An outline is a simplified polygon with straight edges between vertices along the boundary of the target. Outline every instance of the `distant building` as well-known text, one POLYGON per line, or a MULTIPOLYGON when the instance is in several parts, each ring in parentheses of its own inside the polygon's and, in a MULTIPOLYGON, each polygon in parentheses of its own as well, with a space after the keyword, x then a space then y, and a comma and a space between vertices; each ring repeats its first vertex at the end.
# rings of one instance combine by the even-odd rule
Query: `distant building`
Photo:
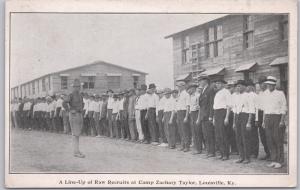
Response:
POLYGON ((147 73, 142 72, 109 63, 101 61, 93 63, 60 71, 48 74, 25 83, 19 85, 11 89, 11 98, 20 97, 27 97, 31 98, 40 97, 48 95, 52 95, 58 93, 70 93, 72 90, 71 85, 75 78, 80 78, 84 92, 93 93, 101 93, 106 92, 107 89, 111 89, 117 91, 130 88, 134 88, 140 86, 141 84, 145 84, 145 78, 147 73))
POLYGON ((173 38, 173 51, 174 73, 174 80, 192 80, 199 75, 209 75, 211 79, 222 78, 226 80, 252 79, 255 83, 260 75, 273 75, 279 79, 279 84, 283 90, 287 91, 288 71, 288 15, 278 14, 251 14, 249 15, 228 15, 220 18, 176 33, 170 35, 164 38, 173 38))

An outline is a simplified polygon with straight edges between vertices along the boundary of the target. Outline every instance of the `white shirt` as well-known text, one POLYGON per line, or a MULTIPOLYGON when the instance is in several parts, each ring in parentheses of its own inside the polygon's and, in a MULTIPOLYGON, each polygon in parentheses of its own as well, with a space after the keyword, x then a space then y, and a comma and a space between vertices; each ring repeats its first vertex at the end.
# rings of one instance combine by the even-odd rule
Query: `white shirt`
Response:
POLYGON ((122 100, 118 100, 119 104, 119 111, 124 110, 124 104, 125 98, 120 99, 122 100))
POLYGON ((164 96, 161 98, 160 98, 156 107, 156 109, 157 111, 162 110, 164 110, 164 106, 166 99, 166 97, 164 96))
POLYGON ((56 101, 56 108, 62 107, 63 100, 60 98, 56 101))
POLYGON ((190 104, 190 95, 186 92, 188 91, 184 90, 180 92, 178 97, 177 100, 177 106, 176 106, 178 111, 181 110, 187 110, 187 106, 191 105, 190 104))
POLYGON ((31 102, 27 102, 24 104, 23 111, 29 111, 31 106, 31 102))
POLYGON ((45 112, 47 111, 47 106, 49 105, 45 102, 41 102, 43 103, 40 103, 40 111, 45 112))
POLYGON ((230 102, 231 94, 228 89, 222 88, 224 89, 219 90, 216 94, 214 100, 213 109, 227 109, 228 106, 229 108, 230 102))
POLYGON ((237 103, 235 103, 237 100, 240 94, 235 92, 236 93, 232 93, 230 98, 229 101, 229 106, 233 113, 237 113, 236 107, 235 104, 237 103))
POLYGON ((261 105, 265 114, 286 114, 287 110, 287 103, 286 98, 283 92, 275 89, 273 92, 267 91, 266 90, 265 96, 265 100, 261 105))
POLYGON ((165 98, 164 103, 164 107, 163 105, 164 112, 168 112, 173 111, 176 109, 176 102, 174 98, 172 97, 168 98, 165 98))
POLYGON ((55 111, 56 107, 56 101, 52 101, 49 105, 49 111, 55 111))
POLYGON ((100 106, 99 102, 93 101, 91 101, 89 107, 89 111, 100 112, 100 106))
POLYGON ((155 108, 157 107, 159 102, 159 98, 157 94, 153 93, 154 94, 150 94, 146 95, 149 97, 147 97, 148 99, 147 104, 147 108, 155 108))
POLYGON ((199 100, 200 94, 196 92, 197 93, 195 93, 191 95, 190 96, 190 111, 195 111, 199 110, 200 106, 199 108, 199 100))
POLYGON ((262 110, 263 108, 262 107, 263 103, 265 100, 265 94, 270 91, 266 90, 265 91, 261 91, 258 93, 256 102, 257 108, 258 109, 262 110))
POLYGON ((83 110, 88 110, 90 100, 85 98, 83 98, 84 106, 83 110))
POLYGON ((237 114, 242 113, 240 112, 245 112, 244 109, 245 111, 245 107, 246 101, 248 97, 247 93, 243 93, 241 94, 235 94, 235 101, 233 101, 233 112, 237 114))
POLYGON ((144 94, 140 96, 138 102, 138 106, 139 110, 144 110, 148 108, 148 94, 144 94))
POLYGON ((255 114, 256 108, 257 107, 256 104, 257 94, 253 92, 248 92, 250 93, 246 93, 247 99, 246 97, 245 106, 245 110, 244 108, 243 112, 248 113, 255 114))
POLYGON ((113 97, 110 97, 108 98, 107 109, 113 109, 113 103, 114 101, 113 97))
POLYGON ((112 105, 112 113, 114 114, 119 112, 119 107, 120 103, 117 99, 116 101, 113 101, 111 107, 112 105))

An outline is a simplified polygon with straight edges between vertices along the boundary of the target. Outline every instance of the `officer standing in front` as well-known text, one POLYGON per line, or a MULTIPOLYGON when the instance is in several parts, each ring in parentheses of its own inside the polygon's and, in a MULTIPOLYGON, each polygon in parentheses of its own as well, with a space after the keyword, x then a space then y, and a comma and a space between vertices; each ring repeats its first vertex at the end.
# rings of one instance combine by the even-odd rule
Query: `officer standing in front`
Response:
POLYGON ((79 136, 80 136, 83 125, 83 113, 82 115, 84 103, 83 102, 83 98, 80 93, 80 89, 81 85, 79 79, 75 79, 73 85, 73 91, 65 101, 64 99, 63 105, 64 109, 68 111, 69 111, 69 119, 72 133, 74 156, 79 158, 83 158, 86 156, 80 152, 79 147, 79 136))

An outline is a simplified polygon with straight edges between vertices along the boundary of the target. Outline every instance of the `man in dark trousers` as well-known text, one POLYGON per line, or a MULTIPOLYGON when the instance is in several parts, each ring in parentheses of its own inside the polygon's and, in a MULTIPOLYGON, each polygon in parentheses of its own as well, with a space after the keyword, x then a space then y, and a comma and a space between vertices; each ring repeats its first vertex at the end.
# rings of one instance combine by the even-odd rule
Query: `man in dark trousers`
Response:
POLYGON ((200 86, 202 87, 202 91, 200 92, 199 103, 200 107, 199 114, 197 119, 196 124, 201 126, 204 135, 205 145, 207 152, 207 158, 211 157, 215 157, 215 140, 214 127, 212 123, 213 102, 215 93, 214 89, 210 87, 210 81, 208 77, 207 76, 203 76, 199 78, 200 82, 200 86))
POLYGON ((73 91, 65 101, 64 99, 63 105, 64 109, 68 111, 69 111, 69 118, 72 134, 73 144, 74 156, 79 158, 83 158, 86 156, 80 152, 79 149, 79 137, 81 133, 83 126, 83 113, 82 115, 84 105, 82 96, 80 93, 81 84, 79 80, 80 79, 75 79, 73 85, 73 91))
POLYGON ((258 80, 259 87, 260 91, 258 92, 257 101, 256 117, 254 118, 256 119, 255 124, 258 129, 260 137, 261 142, 264 148, 266 155, 262 157, 259 158, 262 160, 269 160, 270 158, 270 153, 269 149, 267 145, 266 133, 264 128, 262 126, 263 120, 263 116, 264 114, 262 106, 267 89, 267 85, 263 82, 265 82, 267 78, 266 76, 260 76, 258 80))
POLYGON ((230 159, 229 158, 229 127, 230 129, 229 122, 230 105, 229 101, 231 97, 231 95, 228 89, 224 88, 224 85, 227 83, 223 80, 221 79, 215 81, 217 91, 214 99, 213 110, 214 108, 213 115, 213 124, 215 128, 215 132, 216 142, 220 150, 220 154, 219 159, 226 160, 230 159))

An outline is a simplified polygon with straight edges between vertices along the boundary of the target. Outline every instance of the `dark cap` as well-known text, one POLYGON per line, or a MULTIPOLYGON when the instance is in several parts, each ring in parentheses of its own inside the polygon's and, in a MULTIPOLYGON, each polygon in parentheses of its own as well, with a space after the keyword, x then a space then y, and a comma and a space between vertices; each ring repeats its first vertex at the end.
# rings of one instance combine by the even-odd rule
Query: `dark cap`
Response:
POLYGON ((110 93, 114 93, 112 89, 109 89, 108 88, 107 93, 112 92, 110 93))
POLYGON ((174 89, 173 91, 172 89, 172 93, 178 93, 178 90, 174 89))
POLYGON ((156 88, 155 84, 153 83, 152 82, 149 86, 149 90, 150 89, 156 88))
POLYGON ((236 86, 239 85, 247 86, 246 85, 246 84, 245 80, 239 80, 236 82, 236 86))
POLYGON ((142 84, 140 88, 142 89, 140 90, 147 90, 147 85, 143 84, 142 84))
POLYGON ((74 79, 74 81, 72 85, 74 87, 80 87, 81 85, 80 80, 78 79, 74 79))
POLYGON ((198 78, 199 81, 204 80, 210 81, 209 77, 205 75, 199 75, 198 78))
POLYGON ((259 85, 260 84, 264 83, 267 79, 267 77, 263 75, 259 77, 258 80, 259 85))

